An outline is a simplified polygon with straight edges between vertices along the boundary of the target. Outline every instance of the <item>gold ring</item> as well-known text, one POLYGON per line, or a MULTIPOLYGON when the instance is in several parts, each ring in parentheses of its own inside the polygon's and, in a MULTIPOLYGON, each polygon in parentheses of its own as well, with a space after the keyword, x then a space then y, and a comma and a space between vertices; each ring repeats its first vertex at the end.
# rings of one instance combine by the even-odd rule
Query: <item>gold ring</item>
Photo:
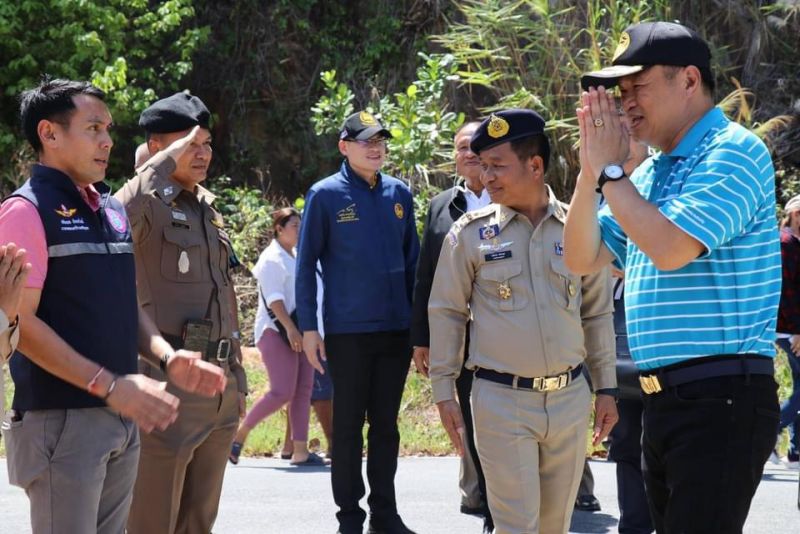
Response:
POLYGON ((604 125, 604 120, 600 118, 598 118, 593 121, 595 127, 603 127, 604 125))

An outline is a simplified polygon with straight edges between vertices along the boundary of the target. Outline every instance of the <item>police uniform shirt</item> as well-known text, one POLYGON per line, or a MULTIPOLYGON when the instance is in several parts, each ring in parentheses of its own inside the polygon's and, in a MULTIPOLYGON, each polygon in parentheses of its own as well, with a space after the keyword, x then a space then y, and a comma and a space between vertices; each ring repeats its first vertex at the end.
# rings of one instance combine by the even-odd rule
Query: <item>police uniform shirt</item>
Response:
POLYGON ((610 274, 607 269, 584 277, 574 275, 564 266, 562 238, 567 206, 556 200, 548 186, 549 203, 544 219, 535 229, 527 218, 510 208, 495 204, 464 215, 454 224, 444 243, 435 275, 429 305, 429 318, 431 330, 431 376, 434 400, 438 402, 455 398, 454 385, 462 364, 465 325, 470 318, 470 343, 467 369, 485 368, 524 377, 554 376, 586 362, 595 388, 614 388, 616 384, 610 274))
MULTIPOLYGON (((170 177, 176 166, 174 160, 162 153, 155 156, 130 179, 115 196, 124 204, 131 223, 135 250, 137 289, 140 304, 154 320, 160 332, 179 338, 186 320, 210 319, 212 323, 210 342, 231 337, 235 327, 234 317, 238 310, 231 309, 234 289, 231 270, 233 251, 229 238, 223 228, 222 216, 211 206, 216 196, 198 184, 194 194, 185 190, 170 177)), ((246 392, 243 368, 234 361, 230 369, 237 375, 239 391, 246 392)))

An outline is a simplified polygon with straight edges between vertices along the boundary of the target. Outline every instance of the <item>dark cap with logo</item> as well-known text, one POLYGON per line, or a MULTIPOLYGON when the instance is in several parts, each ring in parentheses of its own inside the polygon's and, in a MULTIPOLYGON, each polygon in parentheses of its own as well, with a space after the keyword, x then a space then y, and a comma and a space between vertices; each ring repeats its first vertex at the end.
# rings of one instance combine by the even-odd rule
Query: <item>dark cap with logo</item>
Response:
POLYGON ((360 111, 349 116, 345 121, 340 132, 340 139, 359 140, 367 140, 376 135, 379 134, 386 138, 391 138, 392 136, 388 129, 384 128, 372 114, 366 111, 360 111))
POLYGON ((535 135, 544 134, 545 120, 537 113, 531 110, 523 109, 508 109, 493 113, 481 123, 471 138, 470 149, 473 153, 478 154, 482 151, 500 144, 535 135))
POLYGON ((203 128, 209 129, 210 112, 202 101, 197 97, 187 92, 178 92, 171 96, 157 101, 142 112, 138 124, 149 133, 168 133, 184 131, 199 125, 203 128))
POLYGON ((582 75, 581 82, 583 89, 600 86, 612 87, 618 83, 619 78, 639 72, 652 65, 686 66, 692 65, 698 68, 705 79, 711 76, 710 62, 711 56, 708 44, 694 31, 678 23, 660 21, 631 25, 622 33, 612 61, 612 66, 582 75))

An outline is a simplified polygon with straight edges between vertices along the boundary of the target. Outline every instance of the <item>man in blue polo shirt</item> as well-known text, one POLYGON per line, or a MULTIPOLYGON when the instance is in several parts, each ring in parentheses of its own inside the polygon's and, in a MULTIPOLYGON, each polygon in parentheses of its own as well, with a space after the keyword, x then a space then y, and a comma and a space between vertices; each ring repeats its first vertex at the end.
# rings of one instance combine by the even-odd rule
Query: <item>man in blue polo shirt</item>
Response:
POLYGON ((371 114, 362 111, 349 116, 341 131, 338 147, 345 159, 339 172, 316 183, 307 194, 298 247, 296 285, 297 312, 306 355, 317 370, 323 372, 319 358, 327 359, 335 393, 333 428, 332 487, 341 533, 361 533, 366 515, 358 504, 365 491, 361 474, 362 430, 366 415, 369 419, 367 472, 370 488, 370 533, 404 534, 411 533, 397 514, 394 485, 399 443, 397 416, 411 357, 409 334, 412 294, 419 248, 410 190, 403 182, 379 172, 386 158, 386 139, 391 135, 371 114), (323 317, 325 336, 324 344, 319 334, 316 316, 316 262, 320 260, 324 287, 323 317))
POLYGON ((577 112, 581 135, 581 168, 565 229, 565 263, 576 273, 591 272, 613 261, 626 271, 626 315, 631 353, 640 371, 644 394, 643 437, 644 473, 654 524, 658 532, 740 533, 772 447, 778 419, 776 385, 773 377, 774 337, 781 276, 779 241, 775 218, 774 170, 768 150, 755 135, 729 120, 714 106, 709 47, 696 33, 676 23, 657 22, 631 25, 622 35, 611 67, 582 76, 582 106, 577 112), (608 87, 619 85, 623 109, 632 137, 662 150, 626 177, 620 166, 628 153, 628 137, 608 87), (598 193, 604 194, 608 205, 597 212, 598 193))

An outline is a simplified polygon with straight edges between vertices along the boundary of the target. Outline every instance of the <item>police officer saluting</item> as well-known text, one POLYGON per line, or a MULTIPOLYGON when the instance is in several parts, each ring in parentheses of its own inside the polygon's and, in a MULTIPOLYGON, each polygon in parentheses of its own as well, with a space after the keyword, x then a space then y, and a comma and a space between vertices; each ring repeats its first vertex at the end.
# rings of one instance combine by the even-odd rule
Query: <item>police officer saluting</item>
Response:
MULTIPOLYGON (((206 177, 211 158, 210 112, 200 99, 187 93, 179 93, 154 103, 141 114, 140 124, 146 132, 150 158, 115 196, 124 204, 131 221, 135 250, 137 289, 141 304, 167 340, 175 346, 200 351, 204 359, 222 368, 228 377, 227 387, 222 394, 210 399, 180 392, 169 386, 168 390, 180 398, 182 410, 175 424, 166 431, 156 432, 142 440, 142 452, 128 527, 130 533, 210 532, 217 514, 225 466, 243 404, 246 382, 240 362, 237 309, 231 270, 236 261, 220 215, 212 206, 214 195, 199 185, 206 177)), ((163 367, 169 362, 162 360, 162 369, 144 364, 139 366, 152 377, 163 380, 163 367)))
POLYGON ((461 372, 465 327, 471 317, 467 368, 475 371, 472 395, 475 440, 486 480, 489 505, 498 534, 558 533, 568 529, 585 457, 585 436, 590 414, 591 394, 580 369, 586 364, 596 389, 594 443, 604 439, 617 419, 614 399, 616 384, 610 279, 607 271, 582 278, 569 272, 563 264, 562 232, 567 209, 543 182, 549 159, 549 144, 544 132, 544 119, 530 110, 504 110, 484 121, 473 135, 470 149, 480 156, 483 172, 481 179, 494 204, 462 216, 451 229, 442 248, 429 302, 430 340, 430 372, 434 396, 443 424, 458 450, 464 452, 464 424, 455 393, 455 381, 461 372))

